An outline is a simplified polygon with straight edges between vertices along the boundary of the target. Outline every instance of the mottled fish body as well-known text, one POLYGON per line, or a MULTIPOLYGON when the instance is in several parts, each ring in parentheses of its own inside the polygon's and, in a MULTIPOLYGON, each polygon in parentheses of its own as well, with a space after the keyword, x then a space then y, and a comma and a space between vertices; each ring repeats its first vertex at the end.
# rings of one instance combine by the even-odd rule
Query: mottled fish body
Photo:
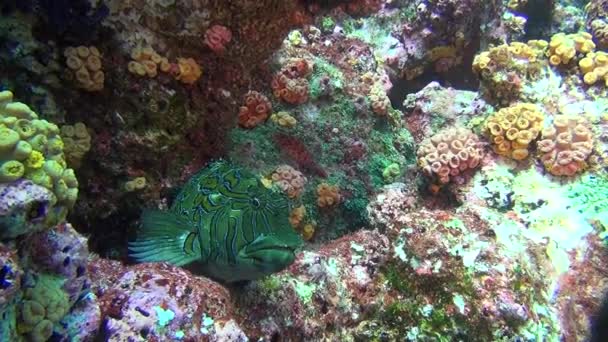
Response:
POLYGON ((142 226, 136 241, 130 243, 130 255, 139 262, 155 262, 164 261, 180 266, 196 262, 197 268, 204 274, 228 282, 256 279, 283 269, 293 262, 295 249, 302 244, 301 238, 291 227, 288 220, 288 206, 284 197, 263 186, 258 178, 248 172, 225 161, 220 161, 212 164, 191 178, 182 189, 168 212, 154 211, 145 211, 142 215, 142 226))

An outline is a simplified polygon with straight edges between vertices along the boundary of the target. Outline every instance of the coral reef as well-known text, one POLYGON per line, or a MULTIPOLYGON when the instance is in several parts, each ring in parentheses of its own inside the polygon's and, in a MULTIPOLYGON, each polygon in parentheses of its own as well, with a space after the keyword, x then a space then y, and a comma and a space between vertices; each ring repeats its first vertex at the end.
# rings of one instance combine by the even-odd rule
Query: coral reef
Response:
POLYGON ((228 323, 233 313, 230 295, 226 289, 213 281, 197 277, 182 269, 164 264, 144 264, 133 267, 126 267, 115 261, 96 259, 89 264, 92 285, 91 290, 97 294, 104 324, 100 327, 102 336, 109 340, 148 339, 171 340, 179 337, 189 339, 209 338, 215 335, 216 326, 228 323))
MULTIPOLYGON (((343 0, 230 1, 208 0, 4 1, 0 6, 0 235, 0 340, 5 341, 296 341, 585 341, 607 285, 605 249, 608 244, 608 73, 606 1, 501 0, 343 0), (211 280, 196 262, 184 268, 128 256, 127 245, 142 222, 141 211, 177 208, 179 190, 187 179, 216 159, 226 159, 250 173, 251 181, 281 200, 280 226, 291 225, 304 242, 295 252, 295 261, 283 270, 250 282, 223 283, 221 279, 243 279, 239 273, 211 280), (12 88, 23 103, 13 101, 12 88)), ((252 188, 235 189, 232 182, 244 175, 238 172, 220 181, 221 190, 251 196, 252 188)), ((220 212, 217 224, 251 225, 233 212, 220 212)), ((210 213, 196 203, 182 211, 194 221, 210 213)), ((230 245, 230 236, 215 235, 217 245, 230 245)), ((160 222, 158 233, 166 234, 171 222, 160 222)), ((215 207, 218 196, 208 195, 208 204, 215 207)), ((246 205, 259 206, 259 198, 252 197, 246 205)), ((197 187, 203 198, 209 189, 197 187)))
POLYGON ((323 338, 337 338, 348 329, 354 328, 378 305, 382 288, 380 284, 380 269, 387 259, 388 240, 385 236, 372 231, 363 231, 343 237, 314 252, 303 252, 290 268, 261 282, 247 286, 237 300, 242 310, 238 313, 243 319, 242 324, 251 339, 269 339, 275 336, 287 340, 301 339, 308 340, 317 340, 323 338), (273 316, 265 316, 265 312, 273 312, 273 316))

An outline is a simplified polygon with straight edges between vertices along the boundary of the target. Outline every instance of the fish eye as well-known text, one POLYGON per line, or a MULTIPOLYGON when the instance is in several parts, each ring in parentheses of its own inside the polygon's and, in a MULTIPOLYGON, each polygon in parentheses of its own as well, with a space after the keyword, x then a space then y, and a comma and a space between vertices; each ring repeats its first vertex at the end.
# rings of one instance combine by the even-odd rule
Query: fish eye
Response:
POLYGON ((255 198, 252 198, 251 202, 253 206, 257 208, 260 207, 261 204, 259 199, 257 197, 253 197, 255 198))

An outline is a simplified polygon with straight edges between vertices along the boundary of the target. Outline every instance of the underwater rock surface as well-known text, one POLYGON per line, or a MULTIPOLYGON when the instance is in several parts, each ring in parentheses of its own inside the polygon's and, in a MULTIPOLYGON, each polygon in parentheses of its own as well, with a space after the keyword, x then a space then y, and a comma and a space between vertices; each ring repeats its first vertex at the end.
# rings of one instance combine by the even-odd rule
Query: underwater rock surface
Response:
MULTIPOLYGON (((605 0, 287 0, 5 1, 0 4, 0 341, 588 341, 594 320, 608 290, 608 3, 605 0), (250 282, 225 283, 202 276, 193 267, 178 267, 165 262, 137 263, 127 255, 145 210, 179 210, 189 220, 163 221, 153 226, 154 247, 144 237, 142 261, 157 249, 161 256, 168 250, 235 262, 235 240, 253 246, 242 251, 268 275, 250 282), (239 186, 242 174, 201 180, 187 191, 205 199, 185 207, 175 205, 188 179, 206 167, 223 158, 245 171, 256 188, 239 186), (254 193, 261 191, 287 205, 280 208, 280 228, 302 237, 303 247, 287 246, 263 229, 268 216, 248 214, 261 203, 254 193), (290 259, 273 259, 278 255, 270 252, 290 247, 290 259), (167 235, 167 224, 179 224, 177 236, 167 235), (287 267, 278 270, 264 267, 274 263, 287 267)), ((225 274, 224 279, 250 279, 241 274, 225 274)))

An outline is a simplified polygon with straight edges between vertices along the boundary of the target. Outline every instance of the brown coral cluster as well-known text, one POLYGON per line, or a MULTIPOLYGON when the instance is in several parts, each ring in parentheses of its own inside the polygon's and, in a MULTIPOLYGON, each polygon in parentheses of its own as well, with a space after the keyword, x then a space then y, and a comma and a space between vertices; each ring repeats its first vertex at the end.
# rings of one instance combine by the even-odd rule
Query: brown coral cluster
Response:
POLYGON ((477 168, 479 165, 484 153, 478 137, 468 129, 457 127, 445 129, 426 139, 422 142, 417 152, 418 160, 418 164, 425 174, 430 177, 437 180, 441 184, 445 184, 449 183, 451 178, 469 170, 477 168))
POLYGON ((604 49, 608 48, 608 0, 592 0, 586 5, 585 9, 587 14, 587 29, 591 31, 596 42, 598 43, 599 47, 604 49))
POLYGON ((301 104, 308 101, 309 91, 309 84, 307 77, 312 73, 313 63, 300 57, 291 61, 282 68, 274 77, 271 83, 274 96, 281 99, 286 102, 292 104, 301 104))
POLYGON ((569 115, 559 115, 554 118, 553 125, 543 129, 541 139, 538 143, 539 152, 541 153, 540 158, 546 170, 552 174, 558 176, 571 176, 583 170, 587 165, 586 161, 593 149, 594 143, 594 138, 587 121, 584 117, 569 115))
POLYGON ((272 111, 272 105, 266 96, 256 91, 249 91, 245 96, 245 105, 240 107, 238 115, 238 123, 241 127, 248 128, 252 128, 265 121, 272 111))
POLYGON ((149 47, 142 48, 138 47, 131 52, 132 61, 128 62, 128 69, 130 73, 135 74, 142 77, 145 76, 152 78, 157 76, 159 71, 171 74, 177 80, 185 84, 193 84, 202 76, 202 69, 193 58, 178 58, 176 63, 172 63, 165 57, 157 53, 153 48, 149 47))
POLYGON ((279 165, 276 169, 271 176, 273 183, 277 185, 289 198, 294 198, 299 196, 304 188, 307 181, 306 177, 299 171, 288 165, 279 165))
POLYGON ((519 103, 506 108, 501 109, 496 113, 490 116, 486 122, 486 130, 492 142, 494 150, 497 154, 510 157, 516 160, 524 160, 529 154, 529 144, 536 139, 541 131, 544 117, 535 104, 527 103, 519 103))
POLYGON ((339 188, 335 185, 331 185, 327 183, 322 183, 317 186, 317 205, 322 208, 325 207, 330 207, 335 205, 339 203, 341 199, 340 193, 339 192, 339 188))
POLYGON ((291 225, 295 228, 297 228, 303 220, 306 215, 306 209, 304 205, 302 205, 293 209, 292 209, 289 215, 289 221, 291 225))
POLYGON ((93 46, 79 46, 77 47, 69 47, 64 50, 64 55, 66 59, 66 64, 70 71, 69 74, 79 88, 92 92, 102 90, 104 86, 105 75, 102 69, 102 57, 98 49, 93 46))
POLYGON ((140 48, 138 47, 131 52, 132 61, 128 62, 128 71, 141 77, 146 76, 152 78, 157 76, 159 69, 164 72, 169 72, 171 68, 171 65, 166 57, 161 56, 151 47, 140 48))
POLYGON ((91 147, 91 137, 84 123, 79 122, 72 125, 67 125, 61 126, 61 135, 64 145, 64 153, 69 166, 75 169, 80 167, 82 160, 91 147))
POLYGON ((385 91, 383 86, 379 83, 375 83, 370 89, 369 98, 372 109, 372 111, 378 115, 383 116, 387 115, 388 111, 391 106, 390 100, 385 91))

